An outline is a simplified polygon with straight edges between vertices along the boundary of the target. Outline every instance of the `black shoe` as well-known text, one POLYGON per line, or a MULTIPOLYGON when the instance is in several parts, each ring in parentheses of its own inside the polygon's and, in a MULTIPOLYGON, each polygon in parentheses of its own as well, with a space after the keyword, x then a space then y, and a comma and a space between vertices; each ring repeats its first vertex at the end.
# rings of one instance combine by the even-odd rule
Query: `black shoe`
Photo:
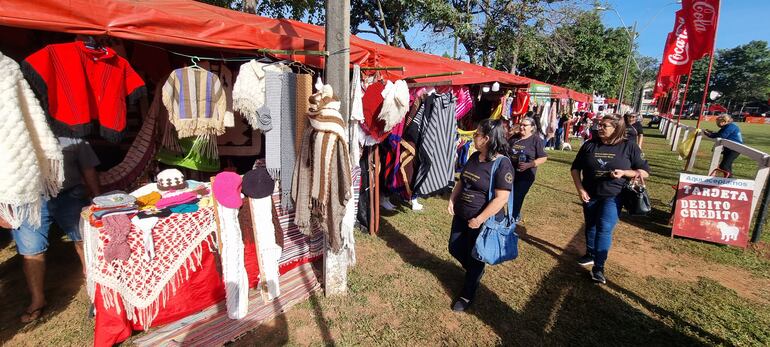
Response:
POLYGON ((454 302, 452 306, 452 310, 456 312, 462 312, 466 310, 470 305, 471 301, 465 298, 461 297, 454 302))
POLYGON ((594 263, 594 258, 588 254, 586 254, 578 259, 577 262, 579 265, 584 266, 593 265, 594 263))
POLYGON ((604 274, 603 269, 592 269, 591 274, 592 280, 597 283, 606 284, 606 278, 604 274))

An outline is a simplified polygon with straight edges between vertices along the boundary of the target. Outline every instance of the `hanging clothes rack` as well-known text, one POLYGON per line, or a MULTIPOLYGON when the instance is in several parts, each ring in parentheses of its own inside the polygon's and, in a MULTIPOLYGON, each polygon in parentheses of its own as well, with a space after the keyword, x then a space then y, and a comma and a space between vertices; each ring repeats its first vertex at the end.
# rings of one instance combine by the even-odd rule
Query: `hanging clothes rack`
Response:
POLYGON ((361 71, 397 71, 404 72, 405 68, 402 66, 384 66, 382 67, 360 67, 361 71))
POLYGON ((442 80, 444 81, 429 82, 425 82, 409 83, 406 85, 410 88, 428 87, 432 87, 443 86, 452 85, 452 81, 450 80, 442 80))
POLYGON ((427 78, 436 77, 452 76, 457 75, 461 75, 465 72, 461 71, 451 71, 453 72, 448 72, 429 74, 418 75, 405 77, 402 79, 407 80, 411 80, 427 78))

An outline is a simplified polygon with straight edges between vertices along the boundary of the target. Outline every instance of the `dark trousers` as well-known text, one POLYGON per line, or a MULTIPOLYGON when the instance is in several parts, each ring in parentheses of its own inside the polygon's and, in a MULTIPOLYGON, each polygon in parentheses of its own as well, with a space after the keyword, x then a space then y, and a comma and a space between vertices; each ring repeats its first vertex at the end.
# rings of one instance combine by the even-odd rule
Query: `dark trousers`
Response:
POLYGON ((603 270, 612 241, 612 234, 618 221, 622 206, 619 196, 614 197, 593 198, 588 202, 583 204, 583 209, 585 221, 586 253, 594 258, 594 268, 603 270))
POLYGON ((521 211, 523 204, 524 200, 534 181, 514 181, 513 194, 514 194, 512 210, 513 216, 517 222, 521 220, 521 211))
POLYGON ((732 174, 732 165, 735 160, 739 155, 739 153, 727 148, 723 148, 722 159, 719 165, 719 168, 732 174))
POLYGON ((474 259, 471 254, 481 229, 472 229, 468 227, 468 222, 456 216, 453 219, 451 232, 448 245, 449 252, 458 261, 466 271, 463 289, 460 296, 471 301, 474 298, 484 272, 485 263, 474 259))

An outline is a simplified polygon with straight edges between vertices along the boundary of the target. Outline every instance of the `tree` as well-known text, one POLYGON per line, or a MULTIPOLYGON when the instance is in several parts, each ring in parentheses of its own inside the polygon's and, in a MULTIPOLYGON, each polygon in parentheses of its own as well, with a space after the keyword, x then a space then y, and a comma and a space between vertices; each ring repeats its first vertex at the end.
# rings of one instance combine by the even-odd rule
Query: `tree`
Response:
POLYGON ((737 103, 767 100, 767 96, 770 91, 770 50, 766 41, 752 41, 747 44, 738 46, 732 49, 720 50, 715 63, 717 72, 713 77, 713 89, 723 93, 724 99, 730 99, 737 103))
POLYGON ((351 34, 368 33, 375 34, 384 42, 389 45, 398 46, 409 49, 413 49, 403 34, 419 22, 422 4, 418 1, 400 0, 351 0, 351 34))

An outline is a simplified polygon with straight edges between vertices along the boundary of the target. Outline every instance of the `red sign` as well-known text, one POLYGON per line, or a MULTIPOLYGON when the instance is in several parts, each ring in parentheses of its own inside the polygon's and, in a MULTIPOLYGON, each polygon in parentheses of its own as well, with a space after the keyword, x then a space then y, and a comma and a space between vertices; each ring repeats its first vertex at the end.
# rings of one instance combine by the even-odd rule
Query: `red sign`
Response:
POLYGON ((752 201, 755 181, 747 180, 704 176, 681 173, 680 177, 677 194, 672 235, 681 236, 711 242, 742 247, 746 247, 748 243, 752 201))
POLYGON ((684 75, 689 74, 693 59, 690 56, 687 30, 685 25, 685 21, 682 10, 676 12, 675 28, 667 39, 661 66, 661 76, 675 76, 684 75))
POLYGON ((690 51, 692 59, 699 59, 706 55, 711 54, 714 44, 717 29, 719 6, 720 8, 720 0, 683 0, 682 9, 688 33, 690 51))

